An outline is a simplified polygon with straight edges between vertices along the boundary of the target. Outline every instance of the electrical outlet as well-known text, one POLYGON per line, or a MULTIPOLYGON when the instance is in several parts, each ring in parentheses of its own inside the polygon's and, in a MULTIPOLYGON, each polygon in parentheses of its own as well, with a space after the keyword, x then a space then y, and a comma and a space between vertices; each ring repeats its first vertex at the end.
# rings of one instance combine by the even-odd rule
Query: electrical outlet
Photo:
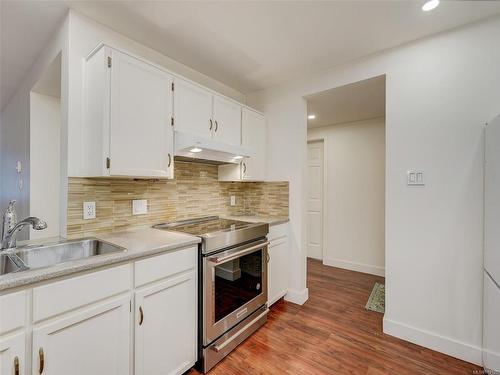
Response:
POLYGON ((132 203, 132 214, 134 215, 147 214, 148 210, 147 204, 147 200, 145 199, 141 199, 143 200, 133 200, 132 203))
POLYGON ((83 219, 86 220, 91 219, 95 219, 96 217, 96 203, 94 202, 84 202, 83 205, 83 219))
POLYGON ((236 204, 236 199, 235 195, 231 195, 230 198, 230 204, 231 206, 235 206, 236 204))

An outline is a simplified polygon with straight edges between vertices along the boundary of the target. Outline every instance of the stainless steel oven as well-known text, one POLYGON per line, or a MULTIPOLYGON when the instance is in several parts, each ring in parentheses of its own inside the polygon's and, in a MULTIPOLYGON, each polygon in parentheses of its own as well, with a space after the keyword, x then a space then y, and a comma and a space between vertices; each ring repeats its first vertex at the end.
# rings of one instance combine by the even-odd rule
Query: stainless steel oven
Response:
POLYGON ((267 302, 267 282, 268 240, 261 240, 203 257, 203 313, 204 321, 203 344, 208 345, 238 323, 242 321, 267 302))
POLYGON ((198 341, 199 351, 198 368, 204 372, 208 372, 233 349, 265 323, 267 319, 267 281, 268 246, 267 235, 270 227, 265 223, 251 223, 211 216, 177 222, 155 225, 156 229, 171 230, 196 235, 202 239, 199 248, 199 305, 198 324, 199 332, 198 341))

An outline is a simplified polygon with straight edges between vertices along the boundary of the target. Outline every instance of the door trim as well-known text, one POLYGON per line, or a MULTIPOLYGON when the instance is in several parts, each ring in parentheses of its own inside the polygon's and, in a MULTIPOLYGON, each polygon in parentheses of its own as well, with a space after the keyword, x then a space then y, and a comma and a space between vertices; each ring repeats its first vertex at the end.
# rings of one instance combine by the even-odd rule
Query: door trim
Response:
MULTIPOLYGON (((322 163, 323 171, 323 180, 322 203, 322 261, 323 265, 326 257, 325 250, 327 247, 326 225, 327 210, 327 206, 325 203, 326 194, 327 190, 327 159, 325 156, 327 152, 327 136, 322 136, 318 137, 307 138, 307 147, 311 143, 319 142, 323 142, 323 165, 322 163)), ((306 197, 306 204, 307 202, 307 195, 306 197)))

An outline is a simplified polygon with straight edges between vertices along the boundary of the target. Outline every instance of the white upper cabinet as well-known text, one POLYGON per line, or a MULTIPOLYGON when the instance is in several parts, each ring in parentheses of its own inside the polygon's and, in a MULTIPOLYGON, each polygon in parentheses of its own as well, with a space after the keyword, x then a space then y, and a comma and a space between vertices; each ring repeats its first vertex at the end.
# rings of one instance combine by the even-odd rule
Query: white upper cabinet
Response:
POLYGON ((214 94, 209 90, 192 83, 177 78, 175 79, 174 102, 174 122, 176 130, 186 132, 203 138, 216 140, 223 143, 234 145, 241 145, 241 110, 242 106, 238 103, 218 95, 214 94))
POLYGON ((175 78, 174 101, 174 107, 175 129, 186 132, 206 138, 211 138, 214 125, 212 117, 213 96, 211 92, 201 87, 181 79, 175 78))
POLYGON ((243 107, 242 116, 242 145, 251 149, 254 150, 254 154, 251 158, 245 159, 242 163, 242 179, 245 180, 261 181, 265 180, 266 176, 266 124, 265 117, 259 113, 243 107))
POLYGON ((254 153, 250 158, 246 158, 239 164, 229 164, 219 166, 219 174, 218 172, 219 181, 265 181, 266 177, 266 144, 267 140, 266 131, 266 121, 263 115, 247 108, 242 108, 242 146, 251 149, 254 153))
POLYGON ((237 103, 214 94, 213 103, 213 115, 214 121, 213 136, 215 140, 234 145, 241 145, 241 121, 242 109, 241 105, 237 103))
POLYGON ((171 124, 172 118, 172 89, 173 77, 160 69, 143 61, 108 47, 102 47, 87 60, 86 72, 83 141, 83 176, 108 176, 148 178, 173 178, 173 132, 171 124))

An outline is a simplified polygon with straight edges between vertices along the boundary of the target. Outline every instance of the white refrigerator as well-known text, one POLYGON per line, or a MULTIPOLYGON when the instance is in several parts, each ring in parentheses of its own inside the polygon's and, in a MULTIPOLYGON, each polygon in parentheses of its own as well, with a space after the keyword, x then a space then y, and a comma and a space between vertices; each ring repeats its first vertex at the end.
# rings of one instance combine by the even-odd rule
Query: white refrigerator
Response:
POLYGON ((484 271, 483 330, 483 363, 485 368, 489 370, 491 374, 500 373, 500 115, 486 125, 485 142, 485 226, 484 271))

